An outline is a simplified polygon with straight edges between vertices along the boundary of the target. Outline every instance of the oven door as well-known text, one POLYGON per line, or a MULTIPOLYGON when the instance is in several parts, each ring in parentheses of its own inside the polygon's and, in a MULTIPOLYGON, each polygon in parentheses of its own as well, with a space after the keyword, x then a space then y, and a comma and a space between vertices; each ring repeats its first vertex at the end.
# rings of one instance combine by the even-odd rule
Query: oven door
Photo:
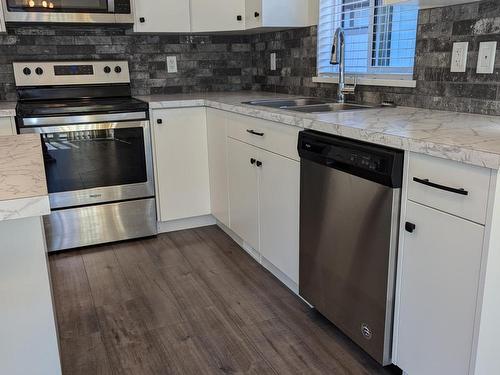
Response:
POLYGON ((5 18, 7 22, 25 22, 76 23, 132 23, 133 19, 131 11, 131 0, 2 0, 5 11, 5 18))
POLYGON ((84 124, 21 128, 20 133, 37 133, 41 136, 48 190, 52 209, 66 208, 152 197, 154 196, 154 188, 150 131, 149 120, 139 121, 107 122, 84 124))

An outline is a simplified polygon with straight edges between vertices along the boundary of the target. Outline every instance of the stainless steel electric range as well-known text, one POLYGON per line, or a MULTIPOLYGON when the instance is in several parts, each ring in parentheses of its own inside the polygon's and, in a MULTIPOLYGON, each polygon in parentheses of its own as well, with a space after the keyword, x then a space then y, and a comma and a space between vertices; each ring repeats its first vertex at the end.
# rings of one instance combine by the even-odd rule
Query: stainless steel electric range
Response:
POLYGON ((25 62, 13 63, 18 96, 17 115, 16 120, 19 133, 35 133, 40 134, 44 156, 45 169, 52 213, 44 218, 48 250, 55 251, 128 239, 155 235, 157 231, 149 114, 148 104, 131 97, 129 70, 127 61, 96 61, 90 62, 25 62))

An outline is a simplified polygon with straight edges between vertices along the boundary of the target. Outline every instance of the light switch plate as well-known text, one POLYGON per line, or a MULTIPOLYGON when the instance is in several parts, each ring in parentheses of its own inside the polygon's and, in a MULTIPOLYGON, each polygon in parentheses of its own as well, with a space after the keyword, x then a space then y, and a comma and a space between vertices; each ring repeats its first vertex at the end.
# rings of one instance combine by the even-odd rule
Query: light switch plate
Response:
POLYGON ((271 53, 270 58, 270 68, 272 71, 276 71, 277 69, 276 57, 276 53, 271 53))
POLYGON ((477 71, 475 71, 479 74, 493 74, 494 72, 495 60, 496 56, 497 42, 484 42, 480 43, 478 60, 477 71))
POLYGON ((176 73, 178 72, 177 63, 177 57, 175 56, 167 56, 167 69, 168 73, 176 73))
POLYGON ((453 44, 451 67, 450 72, 466 72, 467 60, 468 47, 469 43, 467 42, 457 42, 453 44))

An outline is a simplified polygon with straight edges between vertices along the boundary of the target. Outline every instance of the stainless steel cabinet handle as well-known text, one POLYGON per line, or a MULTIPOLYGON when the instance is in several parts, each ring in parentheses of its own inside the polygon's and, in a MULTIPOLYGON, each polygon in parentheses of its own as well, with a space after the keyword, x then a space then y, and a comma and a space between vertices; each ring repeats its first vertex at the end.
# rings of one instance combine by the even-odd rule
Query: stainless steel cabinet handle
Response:
POLYGON ((469 192, 462 188, 455 188, 446 186, 431 182, 429 179, 422 179, 415 177, 414 176, 413 181, 424 185, 427 186, 438 189, 457 194, 467 196, 469 195, 469 192))
POLYGON ((264 133, 262 132, 258 132, 252 129, 247 129, 246 131, 249 133, 254 135, 263 137, 264 135, 264 133))

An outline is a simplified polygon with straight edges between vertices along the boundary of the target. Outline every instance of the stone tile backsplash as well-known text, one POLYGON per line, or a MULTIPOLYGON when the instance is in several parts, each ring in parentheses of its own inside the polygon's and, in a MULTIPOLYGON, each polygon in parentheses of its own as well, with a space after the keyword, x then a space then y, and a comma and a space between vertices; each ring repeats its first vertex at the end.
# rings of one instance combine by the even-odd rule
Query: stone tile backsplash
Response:
MULTIPOLYGON (((8 33, 0 36, 0 100, 16 100, 11 61, 37 60, 127 59, 130 64, 133 93, 139 95, 170 93, 251 89, 312 96, 335 97, 337 85, 312 83, 312 77, 316 75, 316 53, 317 27, 313 27, 250 35, 139 35, 120 27, 64 26, 8 27, 8 33), (177 55, 179 72, 175 74, 167 73, 166 58, 170 55, 177 55), (270 55, 274 51, 277 55, 278 70, 270 71, 270 55)), ((492 75, 476 74, 479 45, 482 41, 500 41, 500 0, 484 0, 474 3, 420 11, 415 62, 414 78, 417 82, 417 88, 358 86, 356 100, 371 102, 391 101, 399 105, 486 114, 500 114, 500 42, 498 47, 495 71, 492 75), (450 73, 452 44, 456 41, 469 41, 468 67, 466 73, 450 73)))
POLYGON ((8 33, 0 36, 0 100, 15 100, 16 96, 12 65, 13 61, 65 60, 96 60, 105 59, 116 60, 120 59, 129 60, 133 94, 138 95, 191 92, 252 89, 251 44, 248 36, 220 35, 201 36, 189 35, 145 35, 133 34, 128 30, 119 27, 89 26, 45 26, 27 27, 8 27, 8 33), (172 54, 178 57, 178 73, 167 73, 166 58, 172 54))
MULTIPOLYGON (((495 71, 492 75, 476 74, 479 45, 482 41, 500 41, 500 0, 486 0, 469 4, 422 10, 420 11, 416 51, 414 78, 417 82, 417 88, 397 88, 391 87, 357 86, 357 100, 372 102, 391 101, 399 105, 486 114, 500 114, 500 42, 498 47, 495 71), (455 41, 469 41, 468 67, 466 73, 450 73, 452 46, 455 41)), ((252 37, 254 76, 254 88, 281 93, 330 97, 335 97, 337 85, 312 83, 312 77, 316 75, 316 49, 317 27, 256 35, 252 37), (269 64, 271 52, 277 53, 278 71, 271 71, 269 64)))

